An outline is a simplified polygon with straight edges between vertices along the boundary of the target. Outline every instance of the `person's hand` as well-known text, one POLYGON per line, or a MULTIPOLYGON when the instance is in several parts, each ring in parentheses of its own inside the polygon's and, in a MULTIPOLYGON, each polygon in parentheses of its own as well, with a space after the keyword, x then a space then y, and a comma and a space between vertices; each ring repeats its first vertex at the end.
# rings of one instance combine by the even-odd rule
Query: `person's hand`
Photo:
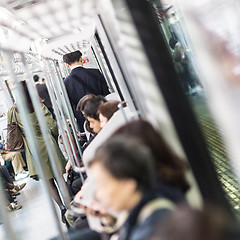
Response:
POLYGON ((69 159, 65 167, 66 173, 68 173, 70 171, 71 167, 70 161, 69 159))

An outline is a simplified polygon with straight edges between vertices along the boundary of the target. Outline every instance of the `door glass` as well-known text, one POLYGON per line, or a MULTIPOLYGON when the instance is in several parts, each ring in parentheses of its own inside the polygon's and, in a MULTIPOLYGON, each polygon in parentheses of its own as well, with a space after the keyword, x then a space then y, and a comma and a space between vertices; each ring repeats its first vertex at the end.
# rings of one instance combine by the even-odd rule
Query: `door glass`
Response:
MULTIPOLYGON (((216 115, 210 109, 220 108, 213 102, 215 99, 210 97, 216 93, 219 96, 218 88, 211 89, 202 76, 202 73, 196 63, 196 58, 192 50, 191 46, 197 46, 189 42, 196 40, 189 37, 189 29, 187 32, 183 16, 183 12, 181 12, 177 5, 167 3, 160 5, 159 1, 151 0, 154 10, 158 18, 160 28, 161 28, 170 51, 177 75, 183 90, 191 105, 206 142, 219 179, 226 194, 226 196, 235 212, 236 216, 240 219, 240 210, 239 206, 240 196, 240 190, 235 168, 234 160, 232 155, 231 142, 226 133, 227 126, 222 124, 224 116, 224 111, 219 111, 216 115)), ((197 12, 197 19, 205 32, 211 32, 211 36, 217 39, 217 43, 216 48, 221 50, 218 57, 222 62, 220 67, 226 72, 226 77, 231 79, 231 82, 237 82, 236 73, 240 73, 239 68, 236 64, 236 57, 240 52, 240 45, 239 36, 236 31, 239 27, 240 20, 236 16, 236 7, 239 8, 240 4, 235 1, 229 1, 232 3, 221 5, 216 8, 217 5, 211 5, 213 11, 208 11, 204 8, 197 12), (222 16, 224 15, 226 21, 223 21, 222 16)), ((213 70, 208 68, 209 73, 213 70)))

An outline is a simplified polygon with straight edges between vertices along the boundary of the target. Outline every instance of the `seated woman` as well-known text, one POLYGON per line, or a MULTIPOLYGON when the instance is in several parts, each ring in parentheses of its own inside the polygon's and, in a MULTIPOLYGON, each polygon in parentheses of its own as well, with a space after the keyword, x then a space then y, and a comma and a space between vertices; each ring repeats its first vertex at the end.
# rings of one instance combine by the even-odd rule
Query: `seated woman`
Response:
POLYGON ((186 163, 181 160, 178 156, 171 151, 169 147, 165 142, 161 135, 153 128, 151 124, 146 121, 142 120, 136 120, 132 121, 121 127, 112 135, 116 136, 120 136, 133 137, 137 139, 146 146, 150 149, 153 157, 156 171, 155 188, 159 195, 167 198, 176 203, 186 203, 185 194, 189 190, 189 185, 186 179, 185 175, 187 168, 186 163))
MULTIPOLYGON (((141 144, 136 139, 117 136, 110 139, 96 151, 95 156, 89 165, 91 176, 96 184, 95 198, 110 212, 115 213, 127 211, 129 214, 125 222, 120 228, 117 234, 119 240, 147 240, 152 233, 163 219, 170 213, 174 206, 171 202, 163 198, 158 198, 154 191, 154 178, 155 174, 153 160, 151 156, 151 153, 148 148, 141 144)), ((99 208, 99 215, 101 215, 101 211, 99 208)))
POLYGON ((99 115, 100 125, 102 129, 106 124, 116 111, 118 111, 118 104, 121 102, 117 101, 110 101, 105 103, 100 106, 98 111, 99 113, 99 115))

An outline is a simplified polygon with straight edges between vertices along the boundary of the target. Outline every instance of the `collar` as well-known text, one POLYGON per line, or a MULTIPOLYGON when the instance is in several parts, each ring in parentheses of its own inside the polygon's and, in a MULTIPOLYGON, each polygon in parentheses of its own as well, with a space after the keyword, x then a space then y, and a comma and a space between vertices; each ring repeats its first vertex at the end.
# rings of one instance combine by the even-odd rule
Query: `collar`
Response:
POLYGON ((79 67, 83 67, 81 65, 77 65, 72 67, 71 66, 71 71, 76 68, 79 67))

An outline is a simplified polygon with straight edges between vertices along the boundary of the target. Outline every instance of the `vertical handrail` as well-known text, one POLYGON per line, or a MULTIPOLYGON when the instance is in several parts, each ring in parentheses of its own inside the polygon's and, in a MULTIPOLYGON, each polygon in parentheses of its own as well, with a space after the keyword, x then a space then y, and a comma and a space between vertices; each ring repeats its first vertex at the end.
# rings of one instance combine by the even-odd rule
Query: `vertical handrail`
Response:
POLYGON ((13 240, 17 240, 16 234, 13 230, 13 225, 10 220, 9 215, 7 212, 6 208, 5 203, 7 203, 6 194, 3 187, 3 183, 0 177, 0 203, 1 201, 0 207, 0 211, 1 217, 4 222, 3 223, 5 235, 5 239, 13 240))
POLYGON ((55 151, 54 150, 50 140, 49 132, 43 113, 40 109, 41 109, 41 105, 39 101, 37 90, 33 83, 33 79, 28 68, 27 64, 25 60, 24 54, 21 53, 20 55, 26 75, 27 79, 30 79, 29 84, 27 84, 27 86, 33 105, 34 109, 38 109, 38 111, 35 111, 38 121, 43 137, 49 157, 50 162, 59 187, 61 193, 63 198, 64 203, 67 208, 69 208, 70 204, 70 198, 68 190, 63 178, 64 177, 60 174, 60 170, 56 160, 58 157, 55 151))
POLYGON ((124 105, 126 105, 126 103, 127 102, 123 101, 119 103, 118 106, 118 107, 121 112, 123 116, 125 121, 126 121, 127 124, 128 120, 128 119, 124 110, 124 105))
POLYGON ((77 129, 76 123, 72 109, 68 96, 66 90, 64 83, 62 79, 61 70, 60 72, 59 65, 53 60, 54 65, 58 76, 58 90, 62 92, 63 95, 61 95, 62 97, 62 101, 65 105, 65 107, 67 110, 68 117, 70 121, 72 127, 73 133, 74 138, 79 152, 81 157, 82 157, 82 150, 80 146, 80 144, 78 140, 77 133, 78 132, 77 129))
MULTIPOLYGON (((43 188, 46 194, 49 205, 52 211, 53 217, 58 220, 58 216, 50 193, 50 187, 47 180, 43 165, 40 158, 40 153, 33 127, 31 123, 27 109, 27 105, 25 96, 23 88, 19 82, 14 72, 13 64, 11 60, 12 56, 10 52, 6 51, 4 51, 4 57, 6 60, 6 66, 14 83, 15 84, 16 84, 19 102, 18 105, 19 114, 23 124, 25 133, 27 138, 32 140, 28 141, 29 147, 35 163, 39 174, 42 180, 44 188, 43 188)), ((59 221, 55 221, 57 229, 59 230, 59 238, 62 240, 69 240, 68 236, 65 234, 61 226, 59 221)))
POLYGON ((59 120, 63 123, 64 127, 63 128, 61 124, 60 126, 63 139, 69 159, 74 170, 75 170, 80 173, 80 176, 83 183, 84 179, 82 175, 79 163, 79 159, 75 151, 75 148, 72 142, 72 138, 71 134, 69 130, 69 127, 66 121, 63 109, 62 108, 61 96, 60 92, 56 88, 56 79, 53 74, 51 70, 51 66, 48 60, 45 60, 46 65, 50 73, 51 78, 48 78, 48 81, 46 81, 49 92, 51 98, 55 103, 55 107, 54 111, 56 111, 56 116, 58 120, 59 122, 59 120), (56 106, 56 104, 54 96, 53 89, 59 102, 58 106, 56 106), (68 139, 66 137, 65 133, 67 133, 68 139), (59 109, 61 116, 60 115, 57 109, 59 109))

